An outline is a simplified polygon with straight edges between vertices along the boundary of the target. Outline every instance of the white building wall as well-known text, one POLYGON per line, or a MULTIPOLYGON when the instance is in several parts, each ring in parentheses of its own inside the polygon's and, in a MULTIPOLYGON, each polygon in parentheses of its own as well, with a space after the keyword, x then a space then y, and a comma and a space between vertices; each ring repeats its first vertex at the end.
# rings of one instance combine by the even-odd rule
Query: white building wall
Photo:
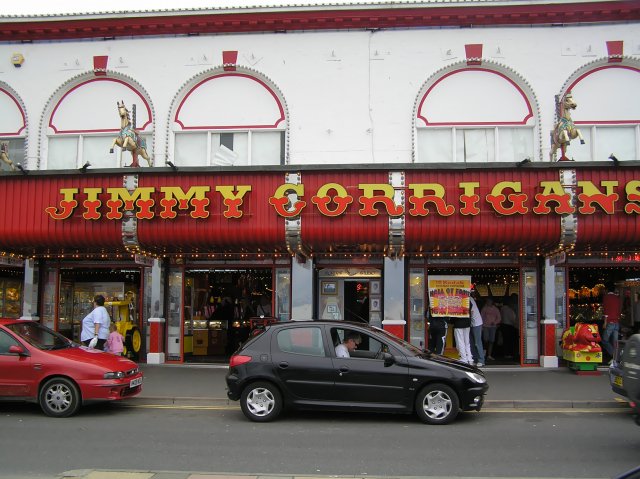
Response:
MULTIPOLYGON (((640 27, 636 24, 598 26, 390 30, 225 35, 170 38, 145 38, 92 41, 72 41, 23 44, 0 44, 0 59, 9 59, 14 52, 24 55, 25 61, 21 68, 15 68, 7 61, 0 62, 0 80, 15 90, 25 104, 29 124, 28 139, 28 165, 36 165, 39 152, 39 129, 43 112, 53 94, 77 75, 93 71, 93 55, 109 55, 108 69, 130 76, 149 93, 156 114, 154 150, 157 166, 164 166, 167 137, 167 124, 174 96, 186 82, 197 74, 222 64, 222 50, 239 51, 237 64, 256 70, 272 81, 283 94, 289 113, 289 161, 293 164, 343 164, 397 163, 412 162, 413 110, 421 85, 442 68, 465 59, 464 44, 483 43, 483 57, 504 65, 529 83, 540 104, 541 151, 535 158, 548 158, 548 134, 554 122, 554 97, 574 72, 592 61, 607 57, 606 41, 624 40, 624 54, 640 59, 640 27)), ((119 125, 115 107, 113 113, 114 127, 119 125)), ((579 106, 573 119, 580 120, 579 106)))

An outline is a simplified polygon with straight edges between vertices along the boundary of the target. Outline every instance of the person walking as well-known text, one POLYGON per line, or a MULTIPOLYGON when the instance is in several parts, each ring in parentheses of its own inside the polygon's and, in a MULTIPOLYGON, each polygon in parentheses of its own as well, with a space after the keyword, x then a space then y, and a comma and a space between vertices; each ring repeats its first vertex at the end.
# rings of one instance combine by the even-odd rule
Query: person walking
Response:
POLYGON ((496 337, 497 328, 501 321, 501 317, 500 310, 494 305, 493 298, 488 297, 484 305, 481 310, 481 314, 483 322, 483 341, 487 346, 486 359, 494 361, 495 359, 492 355, 493 351, 493 347, 496 337))
POLYGON ((620 328, 620 324, 619 324, 621 308, 619 296, 614 291, 609 291, 604 295, 602 303, 604 318, 604 330, 601 336, 602 345, 607 353, 611 358, 609 362, 613 359, 618 345, 618 339, 620 328))
POLYGON ((96 295, 93 302, 94 308, 82 321, 82 327, 80 339, 83 345, 101 350, 103 350, 106 341, 109 335, 109 329, 111 321, 108 312, 104 306, 105 302, 104 296, 100 295, 96 295))
MULTIPOLYGON (((470 314, 471 320, 470 335, 471 353, 476 366, 483 367, 485 363, 484 346, 483 348, 482 336, 483 322, 481 314, 476 302, 473 296, 470 296, 470 314)), ((475 293, 475 289, 472 293, 475 293)))
POLYGON ((503 353, 505 359, 511 359, 516 356, 517 336, 518 338, 517 329, 517 320, 515 312, 511 305, 506 300, 500 309, 501 317, 500 329, 502 333, 503 341, 503 353))
POLYGON ((116 323, 111 322, 110 327, 110 333, 106 342, 105 347, 106 345, 105 351, 118 356, 121 356, 124 350, 124 337, 118 332, 116 323))

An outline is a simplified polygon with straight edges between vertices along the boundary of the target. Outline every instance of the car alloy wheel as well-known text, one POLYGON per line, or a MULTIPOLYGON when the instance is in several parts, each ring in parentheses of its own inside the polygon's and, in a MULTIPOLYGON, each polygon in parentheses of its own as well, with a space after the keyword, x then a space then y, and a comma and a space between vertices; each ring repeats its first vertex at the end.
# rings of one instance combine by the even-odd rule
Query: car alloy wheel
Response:
POLYGON ((73 415, 78 409, 80 405, 80 395, 76 386, 72 381, 64 378, 52 378, 45 383, 40 390, 39 399, 39 403, 44 413, 52 417, 67 417, 73 415))
POLYGON ((425 387, 418 395, 416 399, 416 411, 420 419, 424 422, 430 424, 447 424, 454 420, 459 411, 459 400, 457 395, 452 388, 444 384, 433 384, 425 387))
POLYGON ((248 419, 258 422, 265 422, 273 420, 280 414, 282 407, 282 398, 280 392, 273 384, 266 382, 256 382, 246 387, 242 393, 241 404, 242 411, 248 419))

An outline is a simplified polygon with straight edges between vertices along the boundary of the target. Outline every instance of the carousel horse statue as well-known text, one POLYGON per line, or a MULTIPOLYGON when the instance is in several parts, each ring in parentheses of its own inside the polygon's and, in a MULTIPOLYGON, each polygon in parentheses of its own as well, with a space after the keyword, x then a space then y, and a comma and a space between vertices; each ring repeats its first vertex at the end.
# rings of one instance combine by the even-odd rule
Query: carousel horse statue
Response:
POLYGON ((0 142, 0 160, 5 163, 10 167, 13 172, 17 169, 13 162, 9 157, 9 142, 5 141, 1 141, 3 142, 0 142))
POLYGON ((138 159, 138 155, 142 156, 147 162, 150 167, 154 165, 146 150, 146 142, 132 124, 129 112, 123 101, 117 102, 118 111, 121 121, 121 128, 118 136, 114 140, 109 153, 114 153, 114 147, 119 146, 122 150, 131 152, 132 160, 130 167, 139 167, 138 159))
POLYGON ((556 113, 558 120, 551 134, 551 141, 550 160, 554 162, 556 155, 557 149, 560 148, 561 154, 559 161, 568 161, 569 159, 566 155, 566 148, 570 145, 570 140, 579 138, 582 145, 586 143, 579 129, 575 125, 571 117, 571 111, 577 107, 577 104, 573 98, 569 90, 561 100, 559 96, 556 96, 556 113))

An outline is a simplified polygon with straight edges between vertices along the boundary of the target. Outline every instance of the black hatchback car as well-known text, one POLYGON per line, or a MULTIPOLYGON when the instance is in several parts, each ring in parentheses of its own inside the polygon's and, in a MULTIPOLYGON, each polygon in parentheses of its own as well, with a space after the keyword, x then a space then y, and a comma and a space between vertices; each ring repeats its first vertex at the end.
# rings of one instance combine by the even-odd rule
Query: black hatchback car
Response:
MULTIPOLYGON (((241 408, 246 417, 253 421, 264 422, 276 419, 285 406, 300 409, 324 409, 348 411, 370 411, 400 413, 416 413, 423 422, 431 424, 447 424, 454 420, 460 411, 481 410, 488 385, 484 374, 476 367, 420 349, 381 329, 362 324, 342 321, 290 321, 271 324, 247 341, 231 358, 227 375, 228 397, 232 400, 240 400, 241 408), (344 343, 350 343, 348 357, 338 357, 336 347, 344 343)), ((337 349, 344 355, 346 348, 342 346, 337 349)))

